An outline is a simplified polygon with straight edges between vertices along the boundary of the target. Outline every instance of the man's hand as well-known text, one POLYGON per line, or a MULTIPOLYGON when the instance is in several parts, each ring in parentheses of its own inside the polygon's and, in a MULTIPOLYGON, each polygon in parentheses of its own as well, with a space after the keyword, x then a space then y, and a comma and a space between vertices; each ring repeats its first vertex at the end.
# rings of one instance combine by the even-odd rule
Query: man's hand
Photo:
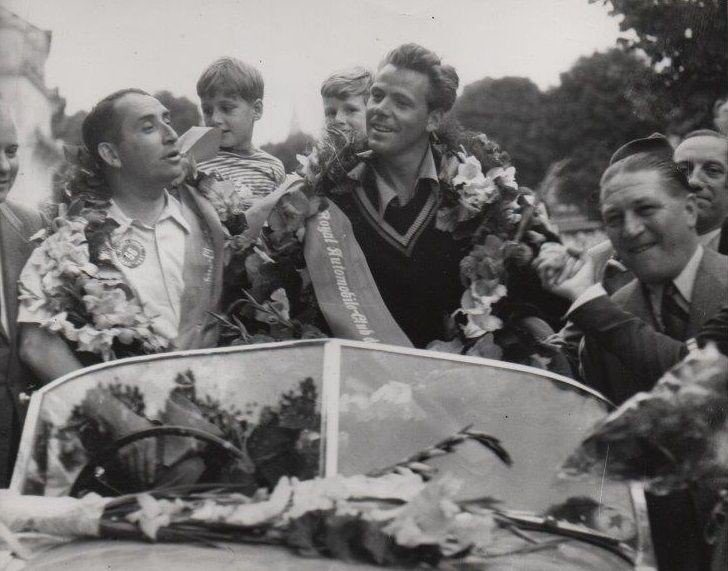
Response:
POLYGON ((545 289, 557 295, 573 301, 577 298, 587 289, 596 283, 594 262, 586 252, 579 252, 556 243, 547 243, 542 246, 539 256, 534 260, 533 264, 545 289))
MULTIPOLYGON (((112 438, 116 440, 130 434, 150 428, 154 426, 149 420, 135 413, 114 395, 107 387, 97 387, 88 391, 81 405, 83 411, 87 416, 100 420, 110 432, 112 438)), ((159 459, 158 447, 160 443, 158 438, 148 438, 132 443, 120 449, 117 456, 129 474, 145 487, 151 487, 155 481, 159 459)))
POLYGON ((152 488, 156 480, 158 468, 161 469, 157 447, 160 445, 159 438, 146 438, 132 443, 121 448, 118 453, 118 457, 128 473, 138 481, 145 489, 152 488))

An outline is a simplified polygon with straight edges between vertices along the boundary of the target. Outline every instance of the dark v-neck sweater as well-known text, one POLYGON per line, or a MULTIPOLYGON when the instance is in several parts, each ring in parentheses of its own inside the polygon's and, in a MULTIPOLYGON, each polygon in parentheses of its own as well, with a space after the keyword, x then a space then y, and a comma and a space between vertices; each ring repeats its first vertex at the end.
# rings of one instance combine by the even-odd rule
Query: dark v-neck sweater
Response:
POLYGON ((440 231, 435 228, 437 200, 432 207, 430 196, 436 192, 436 182, 420 178, 412 199, 403 208, 395 198, 388 206, 383 219, 400 234, 405 235, 409 229, 416 230, 408 246, 397 245, 385 237, 375 215, 379 206, 379 196, 373 171, 369 167, 361 178, 365 197, 358 197, 353 192, 334 196, 333 200, 349 218, 356 238, 363 252, 382 297, 394 319, 416 347, 423 348, 430 342, 444 337, 444 318, 459 306, 462 289, 459 276, 459 263, 467 250, 467 240, 455 241, 450 233, 440 231), (363 200, 370 201, 371 209, 363 207, 363 200), (423 218, 425 207, 430 215, 423 218))

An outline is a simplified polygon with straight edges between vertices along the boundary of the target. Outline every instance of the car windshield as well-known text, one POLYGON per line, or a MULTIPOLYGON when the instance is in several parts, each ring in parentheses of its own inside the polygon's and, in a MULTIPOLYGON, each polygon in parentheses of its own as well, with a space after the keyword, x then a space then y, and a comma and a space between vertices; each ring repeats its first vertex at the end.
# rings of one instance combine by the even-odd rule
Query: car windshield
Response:
POLYGON ((119 453, 102 458, 111 445, 143 433, 165 445, 154 447, 155 472, 175 483, 234 482, 251 492, 258 486, 272 487, 281 475, 292 475, 302 479, 321 475, 369 473, 398 462, 468 427, 497 438, 513 460, 510 467, 478 443, 466 442, 454 452, 429 461, 442 474, 450 474, 462 482, 459 499, 496 507, 509 513, 526 512, 570 522, 633 544, 636 540, 636 523, 629 487, 622 483, 592 480, 572 481, 558 478, 559 467, 593 425, 607 413, 608 405, 602 398, 574 382, 535 369, 479 359, 337 341, 320 341, 168 354, 120 361, 75 372, 34 394, 11 487, 26 494, 64 495, 84 489, 123 493, 148 488, 119 453), (162 432, 171 427, 182 427, 183 432, 162 432), (77 487, 83 477, 94 485, 77 487))

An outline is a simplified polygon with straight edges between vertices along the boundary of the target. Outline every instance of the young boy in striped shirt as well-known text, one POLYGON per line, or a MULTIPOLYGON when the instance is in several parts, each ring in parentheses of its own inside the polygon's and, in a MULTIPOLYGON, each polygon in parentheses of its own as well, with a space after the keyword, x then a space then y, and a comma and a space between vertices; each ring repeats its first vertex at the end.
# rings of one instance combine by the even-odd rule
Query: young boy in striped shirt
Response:
POLYGON ((200 171, 226 179, 231 180, 244 199, 246 207, 275 190, 285 179, 284 167, 279 159, 253 146, 252 138, 255 121, 262 117, 264 86, 263 77, 257 69, 235 58, 225 57, 214 61, 202 74, 197 83, 197 93, 200 98, 204 121, 207 126, 219 128, 222 132, 221 147, 217 156, 198 165, 200 171))

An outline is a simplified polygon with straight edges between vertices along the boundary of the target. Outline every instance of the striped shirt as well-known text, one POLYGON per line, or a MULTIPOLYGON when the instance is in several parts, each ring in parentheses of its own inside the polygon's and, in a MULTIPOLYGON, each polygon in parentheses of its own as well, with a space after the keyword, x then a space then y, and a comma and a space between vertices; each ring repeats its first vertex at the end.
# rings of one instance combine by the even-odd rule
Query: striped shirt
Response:
POLYGON ((251 206, 256 200, 269 194, 285 181, 285 171, 281 161, 268 153, 255 148, 250 154, 243 155, 222 150, 213 158, 198 165, 199 170, 206 174, 213 174, 223 179, 232 181, 235 187, 244 199, 246 208, 251 206))

